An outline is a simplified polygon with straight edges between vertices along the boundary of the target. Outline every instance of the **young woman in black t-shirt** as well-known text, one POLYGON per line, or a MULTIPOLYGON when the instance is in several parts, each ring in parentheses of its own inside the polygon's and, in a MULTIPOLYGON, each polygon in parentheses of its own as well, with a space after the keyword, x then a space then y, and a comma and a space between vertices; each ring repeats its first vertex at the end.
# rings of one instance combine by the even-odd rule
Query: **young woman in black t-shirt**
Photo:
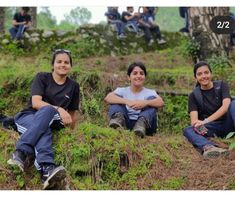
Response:
POLYGON ((205 62, 198 62, 194 67, 194 76, 197 82, 197 86, 192 93, 190 93, 188 101, 188 110, 190 114, 191 126, 184 129, 184 136, 197 148, 201 151, 204 157, 216 157, 222 155, 228 155, 228 150, 220 148, 213 142, 208 139, 208 137, 213 137, 215 136, 224 137, 230 132, 234 130, 235 116, 235 102, 231 102, 231 98, 229 93, 229 89, 227 83, 220 81, 212 81, 212 71, 209 65, 205 62))
POLYGON ((54 161, 54 155, 52 147, 52 128, 59 129, 69 125, 73 129, 77 121, 76 110, 78 110, 79 100, 79 84, 68 77, 70 71, 72 66, 72 60, 70 52, 62 49, 59 49, 54 52, 52 60, 52 73, 38 73, 35 78, 31 87, 31 97, 27 108, 18 113, 15 117, 15 121, 18 131, 22 134, 16 146, 16 150, 13 154, 11 159, 8 160, 8 164, 16 166, 23 171, 29 166, 30 161, 35 160, 35 165, 41 173, 41 178, 43 182, 43 189, 56 188, 62 187, 57 183, 62 183, 66 176, 64 167, 56 165, 54 161))

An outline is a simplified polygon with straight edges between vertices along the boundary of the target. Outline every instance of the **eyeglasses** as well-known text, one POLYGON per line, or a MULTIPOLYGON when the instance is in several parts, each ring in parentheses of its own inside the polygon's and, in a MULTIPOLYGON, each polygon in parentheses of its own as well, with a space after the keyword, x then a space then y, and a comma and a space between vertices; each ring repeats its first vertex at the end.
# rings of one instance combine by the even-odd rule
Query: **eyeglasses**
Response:
POLYGON ((55 49, 54 52, 54 54, 61 53, 66 53, 70 55, 71 53, 71 51, 63 49, 55 49))

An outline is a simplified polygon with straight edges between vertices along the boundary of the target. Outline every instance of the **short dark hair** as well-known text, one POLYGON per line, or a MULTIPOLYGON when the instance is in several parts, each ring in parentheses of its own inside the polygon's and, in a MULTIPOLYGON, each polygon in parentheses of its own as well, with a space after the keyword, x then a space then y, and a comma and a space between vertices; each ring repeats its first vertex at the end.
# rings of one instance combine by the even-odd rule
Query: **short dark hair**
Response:
POLYGON ((127 75, 130 76, 131 73, 135 67, 137 67, 141 68, 144 72, 145 76, 147 76, 147 73, 146 68, 142 62, 134 62, 130 64, 127 71, 127 75))
POLYGON ((30 8, 28 7, 22 7, 22 11, 23 9, 27 14, 29 12, 30 8))
POLYGON ((201 61, 197 63, 194 65, 193 73, 194 71, 194 76, 196 79, 196 73, 198 68, 203 66, 207 66, 211 73, 212 73, 212 70, 209 64, 204 61, 201 61))
POLYGON ((69 50, 61 49, 55 49, 53 55, 51 63, 52 67, 54 65, 55 59, 58 54, 64 54, 64 53, 68 55, 70 60, 71 68, 73 66, 72 61, 71 52, 69 50))
POLYGON ((135 7, 132 6, 128 7, 125 8, 128 10, 130 9, 135 7))

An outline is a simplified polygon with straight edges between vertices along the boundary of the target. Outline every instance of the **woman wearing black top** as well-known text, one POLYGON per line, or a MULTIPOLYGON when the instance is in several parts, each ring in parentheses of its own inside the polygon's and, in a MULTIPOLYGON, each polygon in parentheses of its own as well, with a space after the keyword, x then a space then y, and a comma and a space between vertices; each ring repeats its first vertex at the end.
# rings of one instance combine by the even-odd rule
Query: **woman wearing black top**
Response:
POLYGON ((70 71, 72 66, 72 59, 69 51, 61 49, 56 49, 53 55, 52 62, 52 72, 50 73, 42 72, 37 74, 31 86, 31 97, 27 108, 18 113, 15 117, 15 122, 17 126, 17 130, 22 134, 16 146, 16 150, 13 154, 11 159, 7 163, 19 167, 23 172, 28 166, 30 161, 35 158, 35 165, 41 173, 41 178, 43 182, 43 189, 55 188, 57 182, 63 182, 66 176, 64 167, 56 165, 54 161, 54 155, 52 147, 52 128, 56 128, 59 129, 68 126, 74 128, 77 118, 75 111, 78 110, 79 100, 79 84, 68 77, 70 71))
POLYGON ((208 137, 215 137, 213 136, 225 137, 229 132, 234 131, 235 115, 235 102, 231 102, 231 98, 229 93, 229 89, 227 83, 220 81, 212 81, 212 71, 209 65, 205 62, 198 62, 194 67, 194 76, 196 80, 198 85, 189 96, 188 105, 188 110, 190 114, 191 126, 184 129, 184 136, 197 148, 201 151, 204 157, 215 157, 228 154, 228 150, 220 148, 213 142, 208 139, 208 137))

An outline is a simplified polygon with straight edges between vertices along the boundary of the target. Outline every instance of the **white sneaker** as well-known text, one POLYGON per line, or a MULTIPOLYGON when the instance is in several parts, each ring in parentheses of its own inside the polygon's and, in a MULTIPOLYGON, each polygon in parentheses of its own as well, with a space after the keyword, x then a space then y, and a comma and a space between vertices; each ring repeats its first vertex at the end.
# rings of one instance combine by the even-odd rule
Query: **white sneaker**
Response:
POLYGON ((157 39, 158 44, 165 44, 167 42, 163 39, 157 39))
POLYGON ((127 36, 124 34, 120 34, 119 36, 118 34, 118 39, 125 39, 127 36))
POLYGON ((149 48, 150 47, 150 45, 151 47, 154 42, 154 40, 152 38, 148 43, 149 48))

